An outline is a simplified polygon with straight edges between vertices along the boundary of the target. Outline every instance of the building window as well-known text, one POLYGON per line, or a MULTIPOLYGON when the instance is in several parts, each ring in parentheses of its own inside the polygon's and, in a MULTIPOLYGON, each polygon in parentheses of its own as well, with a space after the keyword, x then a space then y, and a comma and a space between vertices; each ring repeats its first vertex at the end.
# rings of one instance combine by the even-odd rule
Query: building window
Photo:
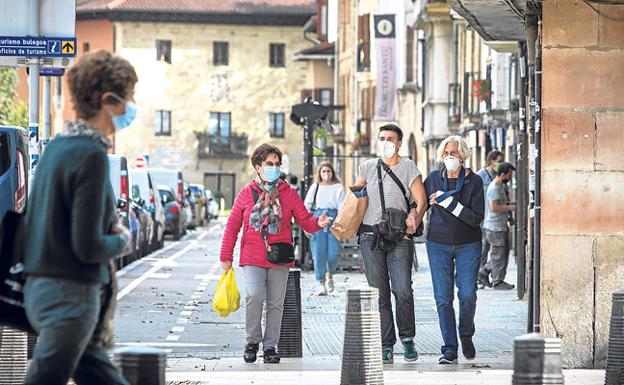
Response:
POLYGON ((366 14, 358 16, 358 42, 357 51, 358 55, 357 60, 357 67, 358 71, 362 72, 366 72, 370 71, 370 14, 366 14))
POLYGON ((171 111, 159 110, 155 112, 155 122, 154 127, 155 131, 155 135, 160 136, 171 136, 171 111))
POLYGON ((83 53, 86 53, 90 51, 90 44, 89 42, 85 42, 84 44, 83 42, 83 53))
POLYGON ((406 80, 405 78, 406 83, 411 83, 415 82, 416 78, 416 73, 417 51, 415 45, 416 36, 416 32, 412 27, 407 27, 406 32, 406 80))
POLYGON ((216 65, 221 65, 228 66, 228 58, 229 54, 228 52, 229 46, 228 42, 213 42, 213 65, 218 66, 216 65))
POLYGON ((285 67, 285 44, 279 43, 270 43, 270 67, 285 67))
POLYGON ((284 129, 284 113, 269 113, 269 132, 271 137, 277 137, 282 138, 285 136, 284 129))
POLYGON ((211 112, 209 122, 209 134, 215 136, 220 137, 226 140, 230 137, 231 131, 231 113, 219 112, 211 112))
POLYGON ((171 56, 172 44, 171 40, 156 40, 156 55, 157 61, 162 61, 166 62, 170 64, 171 62, 171 56))

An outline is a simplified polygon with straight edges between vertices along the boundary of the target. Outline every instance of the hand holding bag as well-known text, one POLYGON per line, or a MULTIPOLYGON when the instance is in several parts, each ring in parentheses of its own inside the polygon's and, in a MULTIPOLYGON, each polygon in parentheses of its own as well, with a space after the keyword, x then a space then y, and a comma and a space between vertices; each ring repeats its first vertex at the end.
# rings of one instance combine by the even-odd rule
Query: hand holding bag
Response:
POLYGON ((240 306, 240 294, 236 285, 234 269, 231 268, 224 272, 216 288, 212 308, 220 317, 226 317, 230 314, 238 310, 240 306))
POLYGON ((346 190, 346 195, 344 203, 332 225, 330 230, 337 240, 343 241, 356 235, 362 223, 368 207, 368 200, 366 186, 353 186, 346 190))

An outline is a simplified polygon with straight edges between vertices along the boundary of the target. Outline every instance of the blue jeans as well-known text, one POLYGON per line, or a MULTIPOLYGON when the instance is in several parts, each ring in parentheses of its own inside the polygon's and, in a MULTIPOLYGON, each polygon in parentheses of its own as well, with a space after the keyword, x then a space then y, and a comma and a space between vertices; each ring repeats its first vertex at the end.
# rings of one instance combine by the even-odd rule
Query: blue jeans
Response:
POLYGON ((28 319, 39 336, 24 385, 42 384, 51 385, 66 385, 71 376, 78 385, 129 385, 112 363, 105 349, 100 342, 92 339, 101 311, 100 285, 80 283, 61 279, 29 276, 27 279, 24 291, 25 308, 28 319))
MULTIPOLYGON (((311 250, 313 256, 315 276, 317 281, 324 281, 326 273, 335 273, 337 266, 339 253, 341 248, 341 244, 329 230, 329 225, 327 227, 313 234, 312 235, 310 240, 311 250)), ((312 215, 319 216, 324 212, 329 216, 335 218, 337 214, 337 210, 316 209, 312 215)))
POLYGON ((444 343, 441 349, 442 354, 449 352, 457 354, 458 344, 455 314, 453 306, 454 296, 454 285, 455 277, 458 290, 459 308, 459 337, 473 337, 475 330, 474 319, 477 297, 477 280, 479 268, 481 251, 481 242, 458 245, 443 244, 427 240, 427 249, 432 279, 434 295, 437 307, 440 328, 444 343))
POLYGON ((373 242, 373 235, 364 233, 360 235, 360 249, 363 259, 366 276, 369 286, 379 289, 379 307, 381 324, 382 344, 383 349, 392 349, 396 341, 392 304, 390 294, 394 294, 396 305, 396 319, 401 341, 410 341, 414 339, 415 333, 415 319, 411 272, 415 248, 412 240, 402 240, 390 249, 384 250, 371 251, 371 246, 373 242))

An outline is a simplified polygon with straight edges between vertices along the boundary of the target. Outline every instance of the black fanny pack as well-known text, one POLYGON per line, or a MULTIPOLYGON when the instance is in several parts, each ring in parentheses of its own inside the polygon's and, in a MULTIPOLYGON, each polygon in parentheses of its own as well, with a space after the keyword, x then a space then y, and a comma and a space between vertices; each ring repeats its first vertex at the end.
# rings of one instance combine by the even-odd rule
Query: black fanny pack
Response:
POLYGON ((382 214, 382 220, 377 226, 379 234, 387 241, 396 242, 405 238, 407 226, 406 223, 406 214, 404 211, 391 208, 386 208, 382 214))
MULTIPOLYGON (((294 262, 295 258, 294 251, 294 247, 292 243, 275 243, 269 245, 268 240, 268 233, 266 227, 262 227, 262 236, 264 240, 266 249, 266 255, 268 262, 279 265, 284 264, 289 264, 294 262)), ((254 203, 258 201, 259 196, 258 192, 252 188, 252 191, 254 199, 254 203)))

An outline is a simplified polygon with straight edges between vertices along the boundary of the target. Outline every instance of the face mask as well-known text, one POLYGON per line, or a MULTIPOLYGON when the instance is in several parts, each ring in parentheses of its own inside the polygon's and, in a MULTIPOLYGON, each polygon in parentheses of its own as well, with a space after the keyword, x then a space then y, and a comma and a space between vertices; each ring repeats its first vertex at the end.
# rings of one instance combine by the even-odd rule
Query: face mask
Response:
POLYGON ((448 155, 450 156, 445 157, 444 160, 445 167, 450 171, 455 171, 460 168, 461 163, 459 159, 453 156, 448 155))
POLYGON ((330 180, 332 175, 329 173, 325 173, 321 174, 321 179, 324 181, 328 181, 330 180))
POLYGON ((281 172, 280 167, 274 166, 265 166, 263 169, 264 178, 270 182, 271 183, 275 182, 279 177, 281 172))
POLYGON ((121 131, 131 125, 135 119, 137 114, 137 108, 136 104, 130 101, 127 101, 114 94, 113 95, 116 99, 125 104, 125 112, 121 115, 116 115, 112 117, 113 123, 117 131, 121 131))
POLYGON ((385 158, 390 158, 394 156, 395 154, 396 147, 393 143, 388 141, 384 141, 382 145, 382 150, 384 159, 385 158))

